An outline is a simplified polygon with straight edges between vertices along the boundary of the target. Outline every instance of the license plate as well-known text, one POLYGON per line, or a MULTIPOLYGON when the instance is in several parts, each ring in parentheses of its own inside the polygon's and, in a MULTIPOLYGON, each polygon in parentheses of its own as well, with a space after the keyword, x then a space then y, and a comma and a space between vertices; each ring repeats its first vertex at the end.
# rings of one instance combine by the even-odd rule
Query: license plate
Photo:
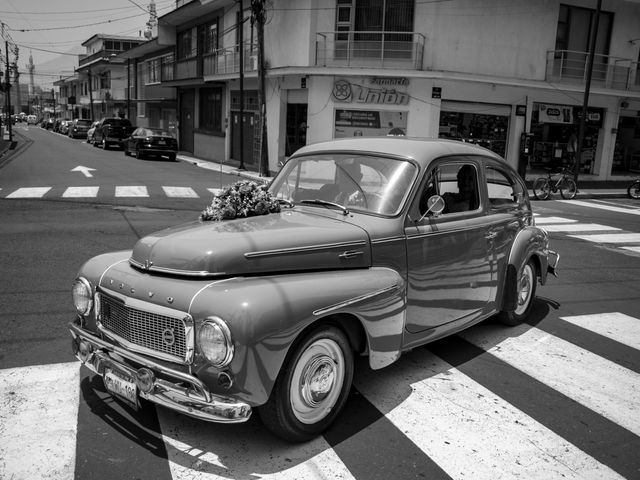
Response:
POLYGON ((158 143, 158 145, 166 145, 166 141, 162 140, 160 140, 156 143, 158 143))
POLYGON ((105 368, 104 381, 105 386, 108 392, 121 398, 133 406, 137 408, 138 403, 137 398, 137 388, 135 383, 130 376, 118 371, 107 368, 105 368))

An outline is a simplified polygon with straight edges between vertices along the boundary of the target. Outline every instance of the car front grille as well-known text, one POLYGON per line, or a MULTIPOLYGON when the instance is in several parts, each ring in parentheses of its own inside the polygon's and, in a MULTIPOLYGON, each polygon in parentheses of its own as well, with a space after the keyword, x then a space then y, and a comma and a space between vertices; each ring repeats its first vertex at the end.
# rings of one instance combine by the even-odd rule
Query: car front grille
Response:
POLYGON ((120 340, 124 340, 125 344, 133 350, 171 360, 177 360, 184 363, 188 362, 191 350, 187 332, 191 331, 185 320, 188 318, 188 314, 168 315, 154 312, 159 308, 149 303, 149 308, 137 308, 127 305, 122 301, 109 295, 99 294, 98 299, 98 319, 103 330, 108 334, 114 335, 120 340))

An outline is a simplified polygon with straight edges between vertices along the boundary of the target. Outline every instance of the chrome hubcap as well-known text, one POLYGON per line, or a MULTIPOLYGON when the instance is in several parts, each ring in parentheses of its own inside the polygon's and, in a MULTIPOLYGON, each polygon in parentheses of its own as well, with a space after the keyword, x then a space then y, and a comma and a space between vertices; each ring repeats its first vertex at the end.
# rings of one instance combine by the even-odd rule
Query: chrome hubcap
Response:
POLYGON ((320 339, 313 343, 304 351, 295 367, 291 382, 291 404, 294 414, 299 421, 305 424, 311 424, 319 422, 329 414, 339 398, 345 376, 343 352, 335 341, 328 339, 320 339))

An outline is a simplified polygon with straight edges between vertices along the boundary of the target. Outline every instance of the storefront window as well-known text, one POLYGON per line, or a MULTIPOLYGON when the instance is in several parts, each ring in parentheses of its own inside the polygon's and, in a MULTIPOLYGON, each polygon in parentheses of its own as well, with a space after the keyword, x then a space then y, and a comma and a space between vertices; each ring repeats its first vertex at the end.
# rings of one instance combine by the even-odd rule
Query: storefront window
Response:
POLYGON ((461 112, 445 111, 441 111, 440 118, 439 137, 463 141, 479 145, 505 157, 509 119, 508 116, 461 112))
POLYGON ((614 151, 612 167, 612 173, 622 173, 627 172, 640 173, 640 117, 621 116, 619 120, 614 151))

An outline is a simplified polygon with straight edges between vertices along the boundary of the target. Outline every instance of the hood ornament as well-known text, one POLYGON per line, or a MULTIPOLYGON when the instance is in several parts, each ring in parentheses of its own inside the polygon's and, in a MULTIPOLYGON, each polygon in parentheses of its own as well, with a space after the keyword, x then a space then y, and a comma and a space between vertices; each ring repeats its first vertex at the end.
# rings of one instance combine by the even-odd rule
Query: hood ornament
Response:
POLYGON ((145 270, 149 270, 149 269, 153 264, 153 262, 147 259, 144 263, 144 268, 145 270))

